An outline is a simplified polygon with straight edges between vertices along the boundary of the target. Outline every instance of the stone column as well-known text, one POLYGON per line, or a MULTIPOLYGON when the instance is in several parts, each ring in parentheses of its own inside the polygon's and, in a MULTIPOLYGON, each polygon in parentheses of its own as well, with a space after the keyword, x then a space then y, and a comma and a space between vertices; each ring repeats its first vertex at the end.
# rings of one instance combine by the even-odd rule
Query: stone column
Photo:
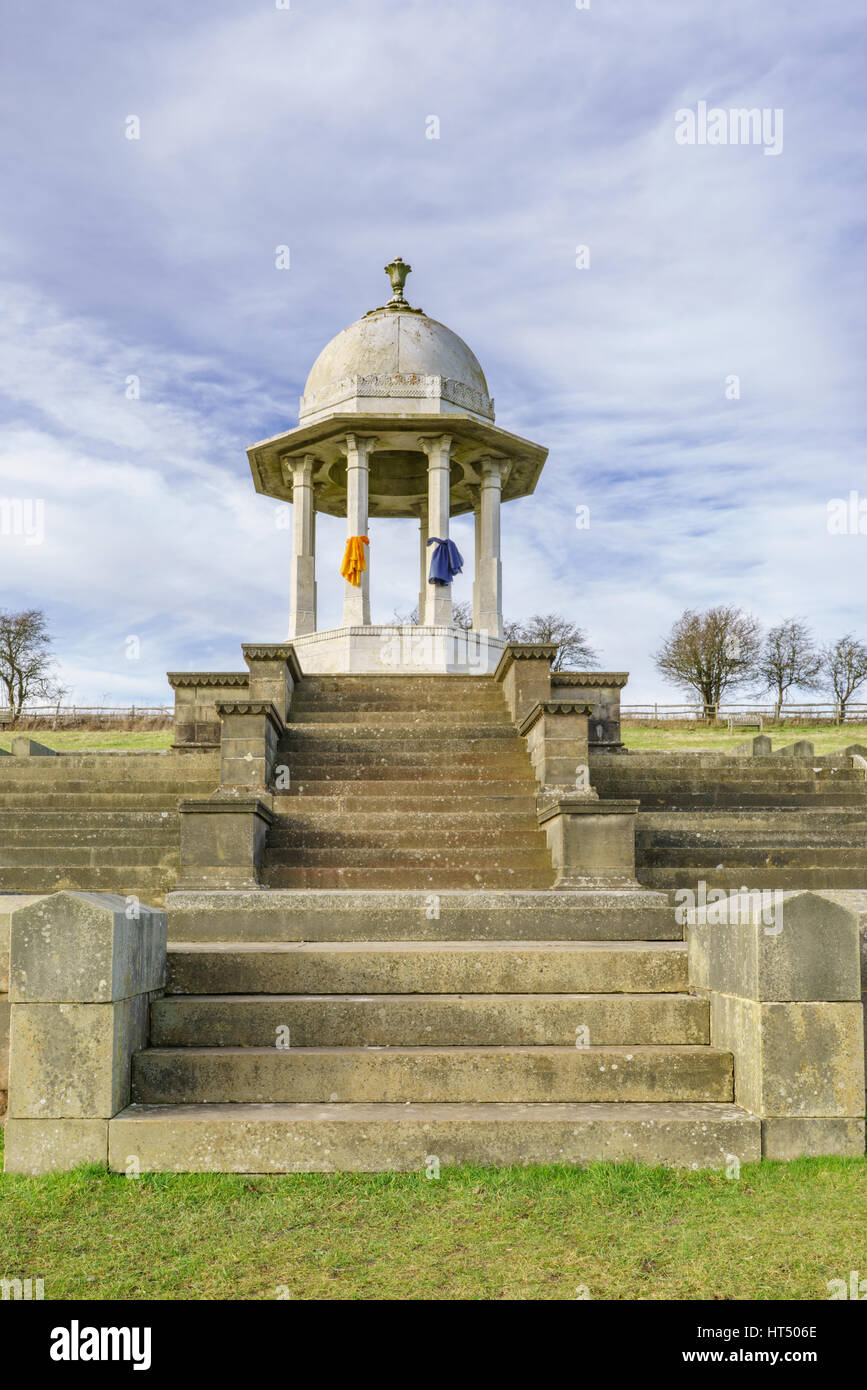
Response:
POLYGON ((425 613, 427 598, 429 559, 429 553, 427 547, 429 532, 427 502, 422 502, 419 509, 420 559, 420 584, 418 608, 418 621, 420 625, 425 623, 425 613))
POLYGON ((315 508, 313 474, 316 461, 313 455, 286 460, 286 467, 291 470, 293 489, 292 553, 290 583, 290 617, 289 638, 316 631, 315 530, 315 508))
MULTIPOLYGON (((369 460, 376 441, 374 437, 363 437, 348 433, 346 437, 347 476, 347 538, 367 535, 369 495, 369 460)), ((344 580, 343 623, 345 627, 370 625, 369 560, 368 554, 368 567, 363 573, 360 588, 344 580)))
POLYGON ((472 596, 473 628, 479 630, 480 624, 479 583, 482 539, 481 522, 481 488, 474 486, 469 489, 473 501, 474 517, 474 578, 472 596))
POLYGON ((501 541, 500 522, 501 492, 505 459, 489 457, 481 461, 482 480, 480 494, 480 541, 478 565, 478 605, 476 626, 490 636, 499 638, 503 636, 501 541))
MULTIPOLYGON (((428 456, 428 520, 429 534, 445 541, 449 536, 450 490, 450 460, 452 444, 451 436, 443 436, 419 439, 419 446, 428 456)), ((428 580, 430 557, 430 551, 425 569, 425 599, 424 626, 449 626, 452 621, 452 584, 443 586, 430 584, 428 580)))

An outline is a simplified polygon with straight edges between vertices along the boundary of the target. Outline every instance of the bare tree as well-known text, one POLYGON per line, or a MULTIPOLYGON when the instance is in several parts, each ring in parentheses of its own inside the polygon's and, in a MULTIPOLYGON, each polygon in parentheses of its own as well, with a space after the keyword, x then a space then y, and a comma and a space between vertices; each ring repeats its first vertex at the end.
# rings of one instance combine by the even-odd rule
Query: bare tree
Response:
POLYGON ((50 649, 51 642, 44 613, 40 610, 32 609, 16 613, 0 609, 0 685, 5 686, 7 704, 11 712, 11 723, 16 723, 26 702, 37 697, 55 701, 65 692, 56 680, 53 660, 50 649))
POLYGON ((658 670, 667 680, 683 689, 696 692, 702 701, 705 717, 715 717, 723 693, 755 679, 761 643, 759 623, 754 617, 733 606, 717 606, 704 611, 686 610, 673 626, 669 635, 653 658, 658 670))
POLYGON ((811 631, 800 618, 791 618, 770 629, 765 638, 758 662, 757 671, 762 683, 761 691, 773 691, 775 699, 774 721, 779 720, 781 709, 787 692, 792 688, 816 689, 821 665, 821 655, 816 649, 811 631))
POLYGON ((848 702, 867 678, 867 646, 847 633, 834 643, 826 646, 821 652, 821 673, 823 687, 834 694, 838 707, 840 721, 844 719, 848 702))
POLYGON ((593 668, 598 666, 598 655, 590 645, 585 632, 562 614, 551 613, 547 614, 536 614, 524 622, 505 624, 505 640, 512 642, 556 644, 558 649, 552 665, 553 670, 573 669, 577 667, 593 668))

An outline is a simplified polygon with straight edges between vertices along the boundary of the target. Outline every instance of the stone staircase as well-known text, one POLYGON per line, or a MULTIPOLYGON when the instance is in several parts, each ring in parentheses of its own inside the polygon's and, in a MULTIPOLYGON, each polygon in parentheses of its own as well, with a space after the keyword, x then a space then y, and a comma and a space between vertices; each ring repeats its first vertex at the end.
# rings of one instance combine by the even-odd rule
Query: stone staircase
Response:
POLYGON ((295 689, 291 722, 277 752, 276 820, 269 834, 261 873, 268 892, 174 892, 168 899, 169 942, 167 992, 151 1006, 150 1046, 133 1057, 131 1106, 111 1123, 112 1163, 120 1168, 133 1153, 144 1169, 241 1171, 424 1170, 426 1163, 576 1163, 607 1157, 703 1167, 760 1156, 760 1122, 733 1104, 732 1054, 710 1047, 709 1003, 689 994, 684 934, 664 893, 552 891, 553 871, 535 813, 537 787, 526 749, 493 678, 385 676, 305 677, 295 689))
POLYGON ((149 904, 160 905, 178 877, 179 849, 178 800, 183 796, 209 796, 220 781, 218 753, 135 752, 62 754, 56 756, 0 757, 0 891, 49 892, 61 889, 132 894, 149 904))
POLYGON ((688 993, 686 949, 672 909, 662 894, 514 891, 465 892, 443 889, 431 914, 431 894, 419 891, 194 893, 170 895, 167 993, 151 1005, 151 1046, 133 1058, 133 1104, 111 1123, 112 1164, 121 1169, 133 1153, 144 1169, 266 1172, 337 1169, 422 1171, 432 1155, 442 1163, 581 1163, 602 1157, 702 1167, 759 1157, 759 1122, 733 1104, 732 1056, 710 1047, 708 1003, 688 993))
POLYGON ((867 878, 867 782, 851 757, 844 754, 803 757, 772 755, 752 758, 711 753, 639 753, 591 761, 591 777, 601 796, 636 796, 641 802, 636 835, 636 871, 640 882, 653 889, 695 888, 700 879, 722 890, 747 886, 751 889, 860 888, 867 878))
POLYGON ((289 768, 290 785, 274 794, 275 822, 268 839, 261 878, 270 888, 444 888, 449 889, 550 888, 554 876, 543 833, 538 829, 535 813, 536 782, 525 745, 511 721, 500 687, 489 677, 443 676, 357 676, 305 677, 295 690, 290 723, 277 751, 277 765, 289 768))

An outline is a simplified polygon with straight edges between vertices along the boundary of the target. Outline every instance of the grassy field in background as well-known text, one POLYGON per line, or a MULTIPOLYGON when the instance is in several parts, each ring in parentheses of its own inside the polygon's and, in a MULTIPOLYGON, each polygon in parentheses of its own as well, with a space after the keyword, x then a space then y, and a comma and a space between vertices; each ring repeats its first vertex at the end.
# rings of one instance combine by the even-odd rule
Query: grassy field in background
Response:
MULTIPOLYGON (((172 729, 143 731, 107 731, 48 730, 18 730, 14 732, 22 734, 47 747, 61 751, 115 749, 168 749, 174 740, 172 729)), ((9 751, 12 733, 8 730, 0 735, 0 748, 9 751)))
POLYGON ((420 1174, 154 1175, 131 1179, 92 1166, 49 1178, 0 1177, 0 1277, 44 1278, 46 1299, 277 1299, 313 1299, 572 1300, 580 1296, 614 1300, 767 1299, 828 1299, 828 1281, 867 1266, 864 1213, 867 1209, 867 1160, 821 1159, 746 1166, 737 1181, 712 1173, 599 1163, 586 1168, 445 1168, 437 1181, 420 1174))
MULTIPOLYGON (((622 739, 627 748, 636 751, 667 750, 699 751, 704 750, 723 752, 733 748, 758 734, 758 729, 739 729, 730 734, 725 726, 718 728, 682 727, 669 729, 656 727, 648 728, 645 721, 631 721, 624 719, 622 726, 622 739)), ((867 725, 853 724, 842 726, 832 725, 802 725, 788 724, 778 728, 766 726, 763 732, 771 738, 775 750, 802 739, 811 741, 817 754, 832 753, 857 743, 867 744, 867 725)))

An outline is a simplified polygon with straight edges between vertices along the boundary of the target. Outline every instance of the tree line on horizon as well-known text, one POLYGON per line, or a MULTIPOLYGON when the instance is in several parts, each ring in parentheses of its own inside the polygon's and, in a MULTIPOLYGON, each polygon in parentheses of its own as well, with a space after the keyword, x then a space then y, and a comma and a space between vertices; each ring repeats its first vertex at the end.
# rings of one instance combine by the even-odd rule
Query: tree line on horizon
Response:
POLYGON ((774 718, 778 720, 787 696, 793 691, 820 692, 831 695, 842 719, 849 703, 867 679, 867 646, 850 632, 826 644, 818 644, 803 618, 789 617, 763 633, 759 619, 735 606, 721 605, 702 611, 687 609, 679 617, 653 658, 658 671, 670 684, 699 697, 706 717, 714 717, 724 694, 749 689, 756 699, 770 694, 774 700, 774 718))

